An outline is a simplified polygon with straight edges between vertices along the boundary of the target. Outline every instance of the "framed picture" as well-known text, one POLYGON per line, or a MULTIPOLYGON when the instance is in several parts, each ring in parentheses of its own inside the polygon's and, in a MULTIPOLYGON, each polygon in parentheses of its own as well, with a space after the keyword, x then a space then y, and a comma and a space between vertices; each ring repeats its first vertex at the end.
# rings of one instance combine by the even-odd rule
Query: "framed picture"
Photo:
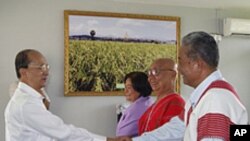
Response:
MULTIPOLYGON (((180 43, 180 17, 150 15, 130 14, 82 11, 76 11, 64 10, 64 37, 65 43, 64 68, 65 66, 64 78, 65 96, 116 96, 123 95, 124 84, 123 80, 125 75, 126 74, 132 71, 141 71, 146 72, 153 60, 158 58, 169 57, 177 61, 178 50, 180 43)), ((178 78, 177 86, 177 90, 179 93, 179 80, 178 78)))

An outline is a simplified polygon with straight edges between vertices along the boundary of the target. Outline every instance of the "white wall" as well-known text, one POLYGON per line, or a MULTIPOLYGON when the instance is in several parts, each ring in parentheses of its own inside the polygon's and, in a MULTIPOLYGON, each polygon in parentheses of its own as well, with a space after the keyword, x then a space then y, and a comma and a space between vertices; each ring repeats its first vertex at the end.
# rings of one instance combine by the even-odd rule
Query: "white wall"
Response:
POLYGON ((250 71, 250 62, 249 64, 250 56, 250 36, 235 36, 233 37, 226 37, 222 39, 224 40, 220 43, 220 47, 221 53, 220 51, 221 58, 220 67, 222 68, 221 70, 224 75, 224 77, 234 85, 239 94, 241 98, 241 100, 245 105, 248 111, 250 117, 250 105, 249 101, 250 97, 250 79, 249 75, 250 71))
MULTIPOLYGON (((0 140, 4 140, 4 109, 9 99, 8 92, 8 88, 10 83, 16 80, 14 68, 14 59, 17 52, 26 48, 33 48, 42 52, 46 57, 51 67, 49 84, 47 90, 52 101, 51 107, 51 111, 62 118, 67 123, 71 123, 77 126, 83 127, 93 132, 108 136, 114 136, 116 124, 115 105, 124 101, 124 97, 109 96, 111 97, 64 97, 64 27, 63 10, 69 9, 76 10, 129 13, 142 14, 181 16, 181 34, 182 36, 191 31, 198 30, 202 30, 210 32, 217 32, 216 23, 215 10, 211 9, 201 9, 177 7, 169 7, 157 5, 142 5, 113 2, 110 0, 73 0, 69 1, 55 0, 0 0, 0 46, 2 50, 0 53, 0 75, 1 73, 0 86, 1 93, 0 100, 0 140)), ((223 39, 220 44, 221 58, 221 69, 230 82, 234 84, 239 91, 244 103, 247 104, 249 88, 248 74, 250 67, 246 60, 250 60, 250 46, 248 37, 232 37, 223 39)), ((181 84, 181 91, 186 98, 192 89, 181 84)), ((241 15, 245 12, 234 13, 234 11, 226 12, 222 16, 241 15)), ((248 103, 247 107, 250 111, 250 106, 248 103)))

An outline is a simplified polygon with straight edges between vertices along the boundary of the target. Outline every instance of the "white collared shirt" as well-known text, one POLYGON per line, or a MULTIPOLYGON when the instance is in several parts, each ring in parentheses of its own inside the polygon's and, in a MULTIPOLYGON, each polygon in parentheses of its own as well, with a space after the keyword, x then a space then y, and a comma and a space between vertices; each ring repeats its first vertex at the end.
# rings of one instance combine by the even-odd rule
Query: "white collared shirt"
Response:
MULTIPOLYGON (((198 85, 192 93, 187 103, 186 102, 185 110, 188 111, 190 109, 191 105, 194 110, 199 100, 204 92, 209 86, 213 82, 217 80, 225 80, 222 75, 220 71, 218 70, 217 70, 212 73, 204 80, 198 85)), ((201 139, 201 141, 223 141, 223 139, 214 137, 209 137, 201 139)), ((187 116, 187 112, 185 112, 185 121, 188 121, 186 120, 187 116)), ((194 133, 193 129, 188 129, 191 130, 190 133, 194 134, 194 133)), ((185 141, 188 140, 185 135, 184 139, 185 141)), ((187 128, 186 131, 188 130, 187 128)))
MULTIPOLYGON (((198 101, 206 89, 213 81, 218 80, 224 80, 224 78, 223 78, 221 73, 218 69, 217 71, 215 71, 211 74, 197 86, 191 94, 187 102, 186 103, 185 107, 185 111, 189 111, 189 110, 192 105, 192 109, 194 109, 198 101)), ((185 112, 186 116, 185 114, 185 122, 187 122, 187 112, 185 112)))
MULTIPOLYGON (((221 72, 218 70, 216 71, 211 74, 201 83, 197 86, 190 96, 189 101, 192 107, 193 108, 194 108, 201 96, 206 89, 210 84, 216 80, 224 80, 224 78, 222 76, 221 72)), ((189 109, 188 106, 187 109, 189 109)))
POLYGON ((81 128, 74 127, 73 125, 68 125, 63 122, 62 119, 57 116, 52 114, 51 112, 47 110, 42 101, 43 97, 39 93, 29 86, 24 83, 20 82, 17 89, 8 104, 5 110, 5 123, 6 141, 106 141, 106 137, 101 136, 91 133, 85 129, 81 128))

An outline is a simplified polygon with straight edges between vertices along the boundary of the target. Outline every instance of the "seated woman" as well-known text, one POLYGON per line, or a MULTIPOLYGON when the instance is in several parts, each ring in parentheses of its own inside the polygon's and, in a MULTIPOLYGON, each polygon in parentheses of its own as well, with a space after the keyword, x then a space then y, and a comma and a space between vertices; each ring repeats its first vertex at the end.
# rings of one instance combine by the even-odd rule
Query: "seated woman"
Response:
POLYGON ((128 136, 133 137, 138 135, 138 121, 141 116, 147 109, 149 107, 153 104, 153 101, 150 96, 152 91, 151 87, 147 79, 148 79, 147 75, 145 73, 141 72, 131 72, 125 76, 124 83, 125 81, 125 96, 127 101, 131 102, 130 106, 123 112, 121 117, 118 123, 116 131, 116 136, 128 136))

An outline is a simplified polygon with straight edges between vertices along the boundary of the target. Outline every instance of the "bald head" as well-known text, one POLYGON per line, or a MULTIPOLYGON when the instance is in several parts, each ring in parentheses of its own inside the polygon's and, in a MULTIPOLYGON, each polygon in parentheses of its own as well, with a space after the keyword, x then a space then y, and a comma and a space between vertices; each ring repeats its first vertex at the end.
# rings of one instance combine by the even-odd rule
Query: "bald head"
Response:
POLYGON ((172 59, 168 58, 160 58, 155 60, 154 60, 148 72, 148 80, 153 90, 156 94, 159 99, 165 95, 166 95, 175 91, 175 84, 177 71, 176 64, 172 59))
POLYGON ((160 59, 156 59, 152 64, 152 65, 157 64, 159 65, 157 66, 161 66, 162 69, 167 69, 177 71, 177 65, 176 64, 172 59, 168 58, 158 58, 160 59))

